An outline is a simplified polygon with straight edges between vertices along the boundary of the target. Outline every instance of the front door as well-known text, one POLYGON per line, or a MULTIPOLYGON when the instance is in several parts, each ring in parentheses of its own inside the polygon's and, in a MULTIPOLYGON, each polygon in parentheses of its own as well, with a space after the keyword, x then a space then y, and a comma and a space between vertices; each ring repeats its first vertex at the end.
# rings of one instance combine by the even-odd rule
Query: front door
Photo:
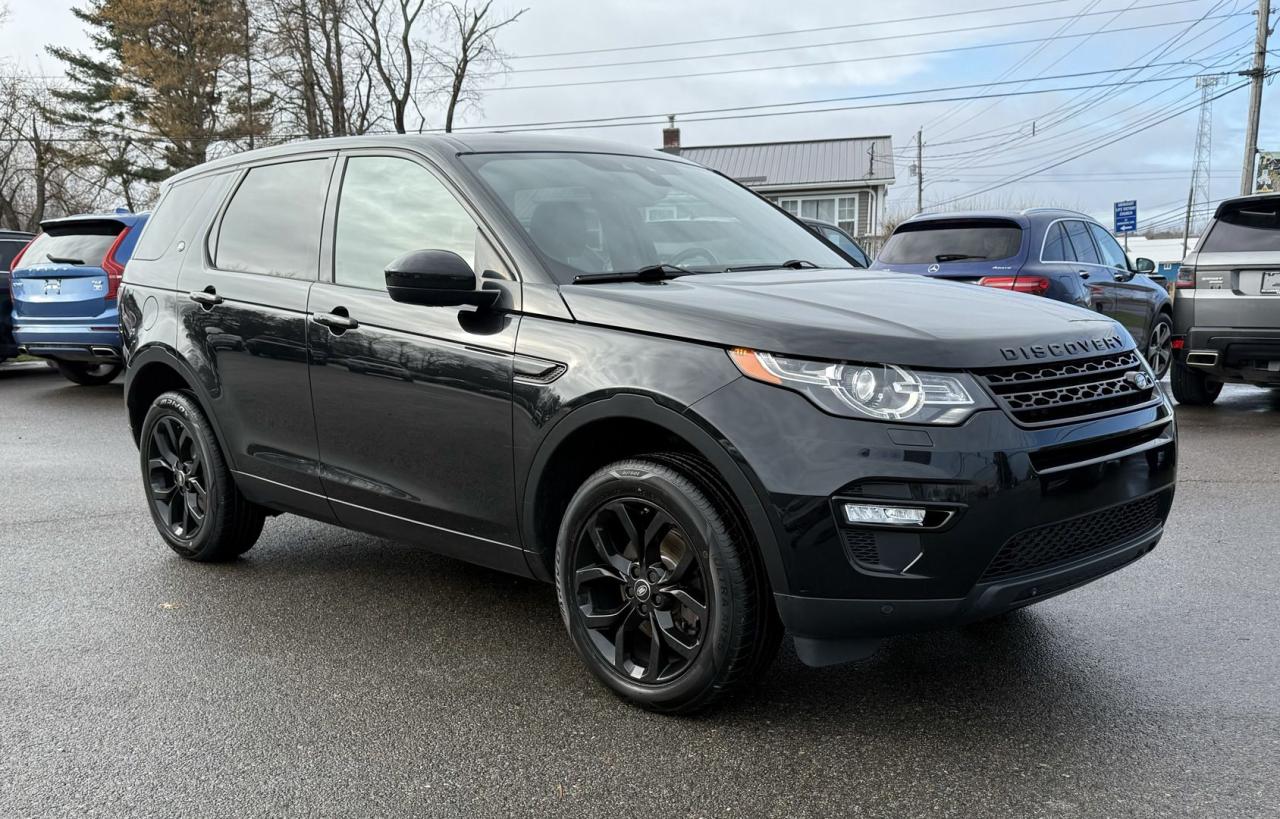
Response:
POLYGON ((317 517, 331 517, 319 478, 318 449, 311 405, 307 361, 306 311, 308 294, 317 277, 324 204, 334 160, 327 156, 252 167, 245 173, 209 236, 207 259, 193 253, 180 275, 179 334, 180 353, 196 364, 243 490, 251 497, 268 498, 275 504, 317 517))
POLYGON ((428 543, 433 549, 504 568, 522 565, 517 543, 511 441, 511 378, 518 317, 506 312, 415 305, 393 302, 385 290, 384 269, 407 251, 448 249, 518 292, 468 210, 434 172, 410 156, 355 154, 346 158, 333 228, 333 281, 312 287, 308 308, 312 362, 311 385, 325 490, 341 522, 351 527, 428 543))

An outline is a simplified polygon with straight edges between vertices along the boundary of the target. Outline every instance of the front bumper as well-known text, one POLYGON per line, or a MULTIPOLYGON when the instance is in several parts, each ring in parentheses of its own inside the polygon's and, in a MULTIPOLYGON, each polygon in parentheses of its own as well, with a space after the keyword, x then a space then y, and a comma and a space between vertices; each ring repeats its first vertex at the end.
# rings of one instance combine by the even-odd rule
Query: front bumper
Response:
POLYGON ((780 616, 796 640, 802 659, 817 664, 848 658, 852 643, 986 618, 1074 588, 1141 557, 1157 545, 1172 501, 1176 469, 1175 421, 1167 401, 1112 416, 1042 429, 1022 428, 1001 411, 981 411, 958 427, 910 427, 833 417, 820 412, 801 395, 743 379, 697 403, 692 410, 724 435, 726 446, 755 480, 773 524, 779 555, 765 555, 780 616), (943 508, 955 514, 935 531, 874 529, 847 525, 838 515, 843 500, 874 501, 943 508))
POLYGON ((1263 385, 1280 385, 1280 329, 1193 327, 1185 333, 1183 349, 1179 354, 1179 360, 1189 367, 1222 381, 1263 385))

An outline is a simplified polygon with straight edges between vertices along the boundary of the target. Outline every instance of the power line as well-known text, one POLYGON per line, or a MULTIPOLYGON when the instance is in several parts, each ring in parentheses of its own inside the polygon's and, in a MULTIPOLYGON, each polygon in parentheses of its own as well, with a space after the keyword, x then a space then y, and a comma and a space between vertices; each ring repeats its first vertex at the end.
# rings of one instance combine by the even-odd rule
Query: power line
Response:
MULTIPOLYGON (((931 204, 935 208, 984 194, 1029 178, 1039 172, 1057 167, 1142 132, 1128 129, 1126 132, 1088 149, 1049 164, 1039 169, 1013 177, 999 183, 931 204)), ((1184 108, 1151 123, 1151 125, 1158 125, 1173 119, 1196 108, 1199 103, 1188 108, 1184 108)), ((1246 87, 1249 83, 1240 83, 1216 95, 1211 99, 1218 99, 1246 87)), ((1269 76, 1275 72, 1268 72, 1269 76)))
MULTIPOLYGON (((920 56, 931 56, 1043 42, 1053 38, 1030 38, 1026 39, 883 55, 847 58, 780 65, 775 65, 667 75, 572 81, 568 82, 492 87, 487 92, 565 88, 667 80, 684 80, 707 77, 824 66, 888 60, 920 56)), ((1105 34, 1117 34, 1183 24, 1197 21, 1180 20, 1132 26, 1110 30, 1105 34)), ((1202 19, 1216 19, 1239 16, 1246 12, 1238 12, 1202 19)), ((1067 34, 1056 39, 1067 39, 1091 35, 1083 34, 1067 34)))
POLYGON ((1040 6, 1060 4, 1071 0, 1036 0, 1032 2, 1016 3, 1000 6, 874 21, 869 21, 838 25, 826 25, 817 27, 689 40, 619 46, 602 48, 514 55, 507 59, 514 60, 585 55, 626 51, 631 52, 642 50, 766 38, 818 32, 824 32, 854 28, 912 22, 1002 11, 1017 10, 1040 6))
MULTIPOLYGON (((1125 9, 1101 11, 986 24, 947 29, 920 31, 874 37, 860 37, 856 39, 803 44, 748 50, 697 55, 678 56, 573 65, 512 69, 508 74, 520 74, 583 70, 658 64, 730 57, 749 56, 806 49, 812 49, 855 44, 861 46, 872 43, 923 37, 933 37, 1066 20, 1074 21, 1084 17, 1108 14, 1122 14, 1128 11, 1138 11, 1197 2, 1201 0, 1166 0, 1161 2, 1125 9)), ((1099 0, 1091 0, 1095 5, 1099 0)))

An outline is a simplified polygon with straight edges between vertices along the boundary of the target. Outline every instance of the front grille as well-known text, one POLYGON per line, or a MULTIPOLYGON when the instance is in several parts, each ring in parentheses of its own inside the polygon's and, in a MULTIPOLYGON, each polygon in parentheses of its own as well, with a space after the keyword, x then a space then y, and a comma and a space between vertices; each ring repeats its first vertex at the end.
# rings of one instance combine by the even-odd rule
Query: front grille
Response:
POLYGON ((1064 521, 1029 529, 1017 534, 1005 543, 982 575, 980 582, 988 582, 1032 573, 1080 559, 1151 532, 1161 525, 1161 495, 1152 495, 1141 499, 1064 521))
POLYGON ((1158 400, 1158 387, 1149 379, 1130 374, 1147 375, 1137 352, 1127 352, 1054 364, 1028 365, 979 371, 979 375, 1004 407, 1019 423, 1031 426, 1062 423, 1108 412, 1135 408, 1158 400), (1138 381, 1146 381, 1146 386, 1139 386, 1138 381))

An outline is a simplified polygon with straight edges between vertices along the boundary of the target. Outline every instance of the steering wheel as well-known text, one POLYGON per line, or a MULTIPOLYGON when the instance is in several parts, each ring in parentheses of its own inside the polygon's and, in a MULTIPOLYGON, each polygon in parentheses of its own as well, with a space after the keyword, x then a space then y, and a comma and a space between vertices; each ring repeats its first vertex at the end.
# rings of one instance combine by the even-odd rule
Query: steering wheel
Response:
POLYGON ((706 259, 706 264, 714 266, 719 264, 717 257, 708 249, 700 247, 690 247, 682 251, 669 260, 668 264, 682 267, 687 266, 692 262, 699 259, 706 259))

